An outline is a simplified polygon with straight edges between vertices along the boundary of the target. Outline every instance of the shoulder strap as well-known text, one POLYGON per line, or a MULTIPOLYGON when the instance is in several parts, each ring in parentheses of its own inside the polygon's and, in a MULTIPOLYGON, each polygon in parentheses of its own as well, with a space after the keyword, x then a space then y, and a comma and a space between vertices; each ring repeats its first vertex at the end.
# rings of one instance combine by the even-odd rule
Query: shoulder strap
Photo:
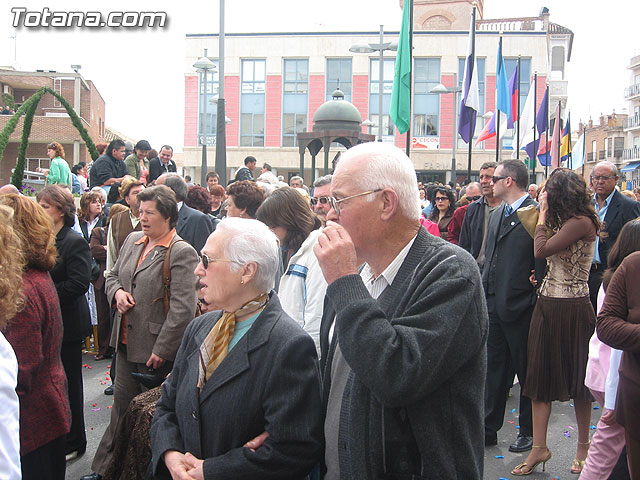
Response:
POLYGON ((162 279, 164 287, 164 294, 163 299, 165 314, 166 315, 168 314, 170 303, 170 292, 171 274, 170 257, 171 251, 174 245, 179 242, 183 242, 186 241, 181 239, 175 241, 171 243, 167 249, 164 260, 163 267, 162 279))

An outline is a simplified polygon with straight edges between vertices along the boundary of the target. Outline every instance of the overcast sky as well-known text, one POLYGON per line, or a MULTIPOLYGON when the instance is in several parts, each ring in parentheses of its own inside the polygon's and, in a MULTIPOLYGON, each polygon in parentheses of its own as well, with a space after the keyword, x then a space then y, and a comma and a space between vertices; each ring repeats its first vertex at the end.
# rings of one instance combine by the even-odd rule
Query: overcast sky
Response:
MULTIPOLYGON (((219 2, 157 0, 153 2, 136 0, 103 2, 60 0, 53 2, 8 0, 0 6, 0 65, 12 65, 24 70, 45 69, 71 72, 70 64, 80 64, 82 76, 94 82, 106 101, 106 124, 135 139, 147 138, 154 146, 169 142, 180 152, 183 142, 185 33, 218 33, 219 2), (168 25, 159 29, 144 28, 123 30, 106 28, 84 29, 24 28, 18 29, 14 63, 13 19, 12 7, 24 7, 29 11, 42 11, 46 6, 52 11, 100 11, 104 14, 113 11, 165 11, 168 17, 168 25)), ((484 18, 501 18, 539 15, 540 7, 550 8, 551 21, 571 29, 575 35, 571 60, 568 65, 569 101, 574 129, 579 119, 598 118, 601 113, 621 112, 626 106, 622 90, 631 83, 627 67, 631 57, 640 54, 640 40, 637 34, 637 21, 640 16, 639 0, 582 1, 548 0, 540 2, 504 0, 485 0, 484 18)), ((389 30, 399 30, 401 15, 398 0, 324 0, 320 1, 262 0, 235 0, 226 2, 225 32, 376 31, 381 23, 389 30)))

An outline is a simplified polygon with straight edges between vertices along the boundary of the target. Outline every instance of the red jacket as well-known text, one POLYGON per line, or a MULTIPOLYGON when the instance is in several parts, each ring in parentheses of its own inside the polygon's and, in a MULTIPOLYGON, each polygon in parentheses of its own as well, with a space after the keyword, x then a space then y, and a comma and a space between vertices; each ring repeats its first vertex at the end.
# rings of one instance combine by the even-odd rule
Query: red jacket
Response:
POLYGON ((67 382, 60 356, 63 331, 61 312, 57 292, 48 272, 29 268, 23 275, 24 307, 8 325, 5 335, 15 352, 18 362, 18 382, 16 390, 20 400, 20 430, 21 456, 25 455, 70 431, 70 413, 67 390, 67 382))
POLYGON ((468 204, 458 208, 454 211, 453 217, 448 226, 448 236, 447 240, 452 243, 458 245, 459 243, 459 238, 462 226, 463 221, 469 204, 468 204))

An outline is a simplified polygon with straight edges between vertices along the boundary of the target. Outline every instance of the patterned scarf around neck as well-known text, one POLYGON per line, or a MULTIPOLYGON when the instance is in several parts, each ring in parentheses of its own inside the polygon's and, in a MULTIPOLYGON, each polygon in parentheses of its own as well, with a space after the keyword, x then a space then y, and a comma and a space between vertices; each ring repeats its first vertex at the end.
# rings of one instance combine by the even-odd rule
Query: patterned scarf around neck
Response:
POLYGON ((260 313, 266 306, 269 300, 269 296, 265 293, 258 296, 246 303, 239 309, 233 312, 224 312, 221 318, 216 322, 200 347, 200 357, 198 381, 198 387, 201 393, 206 382, 228 354, 228 347, 235 331, 236 317, 243 316, 253 313, 260 313))

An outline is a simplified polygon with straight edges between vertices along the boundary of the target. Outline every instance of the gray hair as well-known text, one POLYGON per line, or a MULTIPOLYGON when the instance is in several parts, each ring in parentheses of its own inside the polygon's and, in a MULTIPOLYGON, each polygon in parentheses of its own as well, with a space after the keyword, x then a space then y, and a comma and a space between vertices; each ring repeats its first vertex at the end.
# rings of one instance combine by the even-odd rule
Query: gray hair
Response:
POLYGON ((528 187, 528 189, 531 189, 532 187, 535 188, 536 192, 538 189, 538 185, 534 183, 532 185, 531 183, 528 187))
POLYGON ((320 177, 314 181, 313 185, 314 189, 316 187, 320 187, 325 186, 330 184, 332 179, 332 176, 333 175, 330 174, 320 177))
POLYGON ((613 176, 617 177, 618 176, 618 170, 617 166, 613 163, 605 160, 606 161, 601 161, 599 162, 593 167, 591 175, 593 175, 593 171, 599 167, 604 166, 608 167, 611 171, 613 176))
POLYGON ((232 271, 237 272, 242 266, 252 262, 257 263, 257 270, 255 278, 255 285, 260 291, 268 292, 273 288, 279 260, 277 237, 269 229, 265 224, 257 220, 232 217, 226 217, 216 226, 216 231, 221 231, 226 234, 226 242, 224 246, 224 251, 226 258, 234 263, 229 264, 232 271))
POLYGON ((174 172, 170 172, 163 174, 165 177, 165 185, 175 192, 177 203, 185 200, 187 196, 188 192, 188 187, 186 183, 182 177, 178 173, 174 172))
POLYGON ((304 182, 303 177, 295 175, 297 176, 295 176, 291 177, 289 181, 290 184, 292 182, 290 181, 297 180, 301 180, 303 184, 304 182))
MULTIPOLYGON (((382 142, 368 142, 352 147, 342 154, 340 162, 336 168, 337 173, 348 159, 366 157, 368 161, 362 172, 353 179, 363 191, 379 189, 390 188, 395 192, 398 198, 400 213, 407 218, 413 220, 418 220, 421 215, 421 208, 416 173, 412 162, 402 150, 390 144, 382 142)), ((367 196, 368 201, 373 201, 373 196, 367 196)))
POLYGON ((102 187, 98 186, 94 186, 90 191, 94 192, 98 192, 101 196, 104 204, 105 203, 107 202, 107 194, 105 190, 102 187))

